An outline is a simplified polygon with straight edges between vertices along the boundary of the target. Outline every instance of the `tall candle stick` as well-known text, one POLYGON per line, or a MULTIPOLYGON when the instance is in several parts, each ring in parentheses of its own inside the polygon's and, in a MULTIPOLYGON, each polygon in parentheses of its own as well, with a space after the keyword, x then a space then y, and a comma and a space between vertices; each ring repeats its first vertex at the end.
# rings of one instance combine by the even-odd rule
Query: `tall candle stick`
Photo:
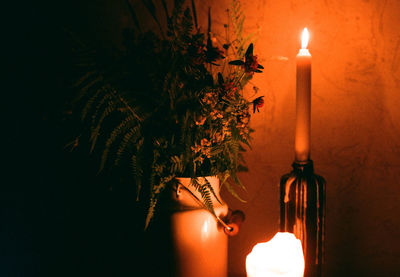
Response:
POLYGON ((300 162, 304 162, 308 161, 310 157, 310 153, 311 107, 311 55, 307 48, 309 37, 309 33, 306 27, 302 35, 302 46, 296 58, 296 123, 295 146, 295 161, 300 162))

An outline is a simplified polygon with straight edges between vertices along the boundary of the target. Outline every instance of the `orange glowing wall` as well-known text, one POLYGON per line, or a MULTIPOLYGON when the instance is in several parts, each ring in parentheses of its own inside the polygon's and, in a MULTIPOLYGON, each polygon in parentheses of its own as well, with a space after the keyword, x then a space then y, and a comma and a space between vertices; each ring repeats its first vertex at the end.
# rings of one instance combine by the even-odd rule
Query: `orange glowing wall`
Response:
MULTIPOLYGON (((310 30, 311 38, 309 48, 313 57, 312 72, 312 118, 311 157, 314 161, 316 172, 327 179, 326 259, 325 276, 397 276, 400 262, 400 216, 400 102, 400 2, 395 0, 358 0, 350 1, 328 0, 281 0, 277 1, 257 0, 242 0, 242 6, 245 16, 245 33, 256 32, 258 37, 254 51, 265 68, 264 73, 255 76, 253 83, 260 88, 260 95, 264 95, 265 105, 261 112, 253 116, 251 123, 255 131, 251 149, 245 156, 250 171, 239 175, 248 189, 241 195, 249 201, 243 205, 225 192, 224 198, 233 209, 243 209, 247 218, 238 236, 229 239, 229 270, 234 277, 244 273, 246 256, 257 242, 270 240, 279 228, 279 180, 282 175, 289 172, 294 158, 295 108, 295 57, 300 47, 300 33, 305 26, 310 30)), ((102 19, 88 21, 86 29, 102 29, 112 42, 118 44, 122 38, 115 29, 133 24, 123 1, 111 1, 90 6, 91 13, 97 13, 102 19)), ((231 0, 198 0, 197 5, 200 22, 206 27, 208 6, 212 7, 213 29, 220 36, 226 21, 226 10, 231 0)), ((136 5, 141 1, 131 1, 136 5)))
MULTIPOLYGON (((399 213, 400 208, 400 1, 331 1, 275 1, 255 0, 242 2, 246 18, 245 24, 247 32, 258 32, 255 50, 265 68, 264 73, 256 76, 254 81, 267 102, 261 113, 252 117, 252 126, 255 130, 252 150, 246 154, 249 172, 240 175, 249 190, 243 194, 248 200, 248 204, 242 204, 225 194, 231 206, 245 210, 247 218, 238 236, 230 240, 230 257, 229 268, 232 273, 243 273, 245 256, 257 242, 269 240, 278 229, 279 211, 279 179, 281 175, 290 171, 290 166, 294 158, 295 106, 295 57, 300 47, 300 35, 302 28, 308 27, 311 34, 309 48, 313 57, 312 78, 312 118, 311 157, 315 163, 316 171, 327 179, 326 257, 325 276, 395 276, 400 259, 399 213), (278 57, 288 57, 287 61, 278 57)), ((204 18, 206 6, 210 3, 214 12, 223 14, 223 7, 230 1, 208 1, 201 10, 204 18)))

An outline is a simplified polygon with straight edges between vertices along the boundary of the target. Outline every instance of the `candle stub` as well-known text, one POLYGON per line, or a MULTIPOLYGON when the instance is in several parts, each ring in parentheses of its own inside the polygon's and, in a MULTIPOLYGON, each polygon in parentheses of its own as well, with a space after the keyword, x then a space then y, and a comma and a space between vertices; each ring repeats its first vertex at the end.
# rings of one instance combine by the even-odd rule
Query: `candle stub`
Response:
POLYGON ((251 253, 246 257, 246 265, 247 277, 302 277, 304 272, 305 265, 301 242, 291 233, 284 233, 278 232, 270 241, 263 243, 259 243, 255 245, 251 253))

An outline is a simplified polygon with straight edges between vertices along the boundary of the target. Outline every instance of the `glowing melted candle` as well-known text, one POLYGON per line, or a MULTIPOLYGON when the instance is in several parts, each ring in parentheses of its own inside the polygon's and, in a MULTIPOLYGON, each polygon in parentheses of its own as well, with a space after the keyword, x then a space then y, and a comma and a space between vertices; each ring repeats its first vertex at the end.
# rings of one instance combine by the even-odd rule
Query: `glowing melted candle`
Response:
POLYGON ((260 243, 256 245, 246 259, 246 269, 248 277, 301 277, 303 276, 305 264, 301 243, 292 233, 278 233, 269 241, 264 243, 260 243))

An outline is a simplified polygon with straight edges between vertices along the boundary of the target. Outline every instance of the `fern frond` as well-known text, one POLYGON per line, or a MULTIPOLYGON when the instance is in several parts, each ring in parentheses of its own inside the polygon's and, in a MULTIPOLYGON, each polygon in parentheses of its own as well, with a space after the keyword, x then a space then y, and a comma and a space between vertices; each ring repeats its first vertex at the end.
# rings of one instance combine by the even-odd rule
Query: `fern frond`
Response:
POLYGON ((81 121, 84 121, 87 117, 95 102, 99 100, 96 100, 103 95, 104 98, 103 92, 105 91, 103 87, 102 87, 95 91, 95 92, 87 101, 84 106, 81 112, 81 121))
POLYGON ((243 184, 237 176, 235 172, 233 172, 230 177, 234 180, 235 184, 239 186, 239 187, 245 191, 247 191, 246 187, 243 184))
MULTIPOLYGON (((124 125, 126 125, 126 122, 123 122, 118 126, 111 132, 110 136, 107 140, 100 160, 100 164, 99 171, 101 171, 103 170, 108 158, 109 153, 111 148, 111 146, 122 132, 125 126, 121 126, 124 125)), ((99 130, 97 130, 97 133, 99 133, 99 130)))
POLYGON ((184 155, 177 156, 175 155, 170 158, 171 163, 170 168, 170 172, 172 173, 179 174, 183 173, 184 167, 183 161, 182 160, 182 156, 184 155))
MULTIPOLYGON (((84 96, 86 96, 89 91, 90 90, 94 87, 101 87, 103 79, 104 78, 100 75, 97 75, 97 77, 88 83, 78 91, 78 93, 75 99, 76 102, 81 100, 84 96)), ((98 88, 97 91, 99 90, 98 88)))
POLYGON ((182 13, 182 9, 184 1, 185 0, 174 0, 174 7, 172 11, 171 22, 170 20, 171 24, 167 27, 169 27, 169 34, 177 38, 180 36, 180 24, 182 13))
POLYGON ((210 154, 211 156, 215 156, 223 152, 224 148, 224 146, 222 145, 216 145, 211 147, 210 154))
POLYGON ((102 154, 101 158, 100 167, 99 171, 101 171, 104 167, 107 160, 110 149, 112 145, 122 133, 126 131, 129 127, 136 123, 134 118, 132 115, 128 115, 124 120, 122 120, 120 124, 111 131, 110 135, 106 141, 105 144, 105 148, 102 154))
POLYGON ((91 125, 93 129, 97 118, 101 112, 101 107, 105 104, 107 104, 107 99, 108 101, 111 97, 111 96, 104 87, 101 90, 101 92, 105 92, 101 98, 96 102, 96 105, 92 114, 91 115, 91 125))
MULTIPOLYGON (((175 177, 174 175, 170 175, 162 178, 159 178, 159 183, 155 184, 156 175, 152 174, 150 186, 151 186, 150 199, 149 209, 148 210, 145 223, 145 230, 147 229, 151 221, 151 220, 154 216, 156 205, 160 197, 160 195, 166 187, 168 183, 172 181, 175 177)), ((157 160, 155 151, 154 154, 153 168, 157 166, 156 160, 157 160)))
POLYGON ((74 83, 73 82, 72 87, 78 87, 86 81, 88 81, 86 80, 91 78, 89 77, 93 77, 91 76, 97 73, 97 71, 90 71, 86 73, 79 79, 74 83))
POLYGON ((220 186, 223 186, 230 176, 229 172, 228 171, 224 171, 226 172, 220 173, 219 172, 218 177, 220 181, 220 186))
MULTIPOLYGON (((106 107, 103 111, 97 122, 97 123, 96 127, 92 129, 90 139, 92 142, 91 148, 90 151, 92 152, 97 142, 97 140, 99 136, 100 130, 105 119, 108 116, 114 111, 114 107, 115 107, 114 103, 111 99, 106 103, 106 107)), ((93 125, 96 122, 92 122, 93 125)))
POLYGON ((202 198, 204 206, 214 215, 215 215, 215 212, 211 198, 210 192, 207 185, 203 184, 203 186, 198 180, 198 178, 191 178, 191 182, 190 183, 200 194, 202 198))
POLYGON ((182 17, 181 22, 181 31, 180 35, 183 40, 189 40, 193 31, 193 20, 190 9, 188 8, 186 8, 182 17))
POLYGON ((99 118, 97 122, 97 126, 95 126, 100 128, 104 121, 107 116, 108 116, 115 111, 115 104, 113 100, 111 99, 106 103, 106 107, 104 108, 102 113, 99 118))
POLYGON ((204 178, 203 176, 204 182, 207 187, 211 192, 216 199, 221 205, 222 203, 216 194, 215 191, 210 183, 205 176, 204 178))
POLYGON ((140 127, 141 126, 137 125, 133 127, 132 127, 129 132, 126 133, 122 139, 121 144, 120 144, 116 153, 116 157, 114 163, 116 165, 118 165, 120 161, 122 156, 124 153, 128 145, 133 142, 136 141, 137 136, 138 138, 140 135, 140 127), (135 139, 131 139, 134 138, 135 138, 135 139))
POLYGON ((187 139, 190 138, 190 132, 187 131, 191 129, 189 128, 188 128, 190 113, 188 110, 185 113, 184 117, 182 118, 182 122, 180 128, 181 135, 180 144, 183 145, 191 145, 189 144, 185 144, 187 143, 187 139))
POLYGON ((235 140, 230 140, 230 143, 228 145, 230 149, 231 153, 237 154, 239 150, 240 145, 239 141, 235 140))
POLYGON ((246 51, 244 50, 247 49, 247 45, 248 45, 253 42, 256 38, 256 33, 251 33, 246 36, 242 38, 241 44, 241 48, 242 54, 246 51))
POLYGON ((232 195, 237 199, 243 203, 247 203, 247 201, 241 198, 239 195, 234 189, 232 185, 229 181, 226 181, 224 185, 225 185, 225 186, 232 195))
POLYGON ((155 208, 157 204, 159 196, 157 195, 158 196, 154 196, 154 200, 152 196, 152 200, 151 198, 149 206, 147 213, 145 223, 145 230, 147 229, 150 223, 150 222, 154 216, 155 210, 155 208))
POLYGON ((250 34, 245 37, 243 37, 243 26, 245 18, 243 11, 242 13, 241 5, 239 0, 232 0, 231 9, 230 18, 232 22, 233 31, 236 38, 236 41, 234 41, 235 47, 236 45, 236 50, 237 58, 241 59, 244 57, 247 46, 254 40, 252 40, 255 35, 255 33, 250 34))
POLYGON ((119 108, 119 112, 120 110, 121 112, 125 110, 130 114, 133 116, 140 122, 143 120, 138 114, 130 103, 123 97, 119 94, 117 92, 115 89, 111 89, 111 94, 115 99, 117 101, 122 105, 122 108, 119 108))
POLYGON ((173 178, 173 176, 169 176, 161 179, 158 185, 153 185, 151 194, 149 207, 146 218, 145 225, 145 230, 147 229, 151 221, 154 216, 156 206, 161 194, 166 187, 168 182, 170 182, 173 178))
POLYGON ((136 201, 139 201, 140 194, 142 181, 143 171, 138 160, 138 159, 137 155, 132 155, 131 158, 131 163, 132 171, 135 181, 137 197, 136 201))

